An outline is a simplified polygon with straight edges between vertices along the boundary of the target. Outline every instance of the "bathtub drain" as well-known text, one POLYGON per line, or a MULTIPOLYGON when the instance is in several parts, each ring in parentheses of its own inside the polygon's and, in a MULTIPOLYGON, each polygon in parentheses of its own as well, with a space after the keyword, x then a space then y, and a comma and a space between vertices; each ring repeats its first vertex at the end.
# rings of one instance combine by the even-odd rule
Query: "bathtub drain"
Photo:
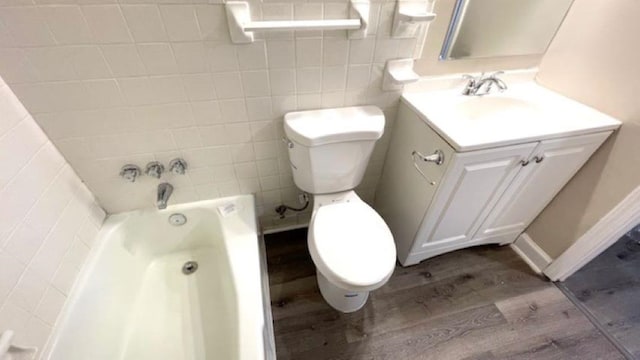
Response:
POLYGON ((170 215, 168 219, 168 220, 171 225, 178 226, 184 225, 187 221, 187 219, 185 215, 180 213, 175 213, 171 215, 170 215))
POLYGON ((198 268, 198 263, 194 261, 188 261, 183 265, 182 270, 183 274, 188 275, 189 275, 195 272, 198 268))

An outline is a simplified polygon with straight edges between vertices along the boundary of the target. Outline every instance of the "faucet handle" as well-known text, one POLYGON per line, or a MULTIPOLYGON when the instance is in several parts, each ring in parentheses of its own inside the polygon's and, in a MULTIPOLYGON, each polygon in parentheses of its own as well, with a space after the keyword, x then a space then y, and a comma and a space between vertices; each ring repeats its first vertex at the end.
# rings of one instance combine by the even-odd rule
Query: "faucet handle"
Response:
POLYGON ((487 77, 490 78, 495 78, 493 79, 498 78, 496 77, 505 73, 505 72, 501 70, 497 71, 496 71, 492 73, 487 77))
POLYGON ((129 182, 135 182, 137 177, 140 176, 142 172, 138 166, 133 164, 127 164, 122 167, 120 172, 119 175, 124 179, 129 182))
POLYGON ((184 159, 178 158, 174 158, 176 159, 171 160, 169 164, 169 171, 175 174, 180 175, 184 175, 186 171, 187 167, 187 163, 184 159))
POLYGON ((158 179, 160 178, 165 169, 163 165, 157 161, 152 161, 147 164, 145 170, 145 174, 154 177, 158 179))

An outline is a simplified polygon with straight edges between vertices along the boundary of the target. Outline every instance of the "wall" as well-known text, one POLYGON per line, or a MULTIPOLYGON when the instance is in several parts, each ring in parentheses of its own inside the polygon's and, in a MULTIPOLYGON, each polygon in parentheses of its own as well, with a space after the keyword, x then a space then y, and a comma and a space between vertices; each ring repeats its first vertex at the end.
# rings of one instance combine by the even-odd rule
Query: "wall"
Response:
MULTIPOLYGON (((259 208, 271 210, 283 200, 297 205, 297 191, 292 180, 286 149, 281 141, 283 114, 289 111, 366 104, 373 104, 385 109, 389 127, 394 119, 399 92, 381 92, 382 70, 387 59, 412 56, 417 39, 389 39, 395 2, 372 2, 370 19, 371 31, 365 40, 347 40, 346 31, 287 32, 263 36, 251 44, 234 45, 230 43, 224 7, 221 1, 189 0, 130 0, 117 5, 111 0, 80 1, 80 6, 69 0, 36 0, 34 5, 22 0, 6 0, 0 12, 0 72, 106 210, 110 213, 151 206, 155 203, 156 180, 144 177, 134 184, 126 183, 117 176, 121 166, 129 162, 142 166, 154 159, 167 163, 172 158, 182 156, 191 165, 187 176, 166 176, 161 180, 172 182, 176 189, 172 202, 184 202, 242 193, 256 192, 259 208)), ((324 2, 276 1, 250 3, 254 19, 348 18, 348 1, 337 0, 324 2)), ((371 200, 381 170, 388 139, 386 135, 379 143, 359 192, 366 200, 371 200)))
POLYGON ((437 15, 436 20, 431 24, 422 55, 415 65, 416 72, 423 76, 462 73, 472 73, 476 72, 518 69, 536 67, 540 62, 543 54, 537 55, 481 58, 440 61, 439 57, 456 1, 457 0, 437 0, 434 11, 437 15))
POLYGON ((580 172, 570 182, 526 231, 552 257, 558 256, 628 194, 640 184, 640 165, 638 161, 640 152, 640 107, 638 96, 640 92, 640 46, 637 40, 640 28, 637 16, 640 12, 640 2, 633 0, 608 1, 604 0, 577 0, 541 63, 538 81, 547 87, 615 117, 624 123, 618 134, 608 140, 580 172))
POLYGON ((42 348, 69 293, 71 287, 102 223, 105 214, 95 202, 91 194, 4 82, 0 79, 0 190, 0 333, 10 328, 16 332, 15 341, 20 344, 42 348))

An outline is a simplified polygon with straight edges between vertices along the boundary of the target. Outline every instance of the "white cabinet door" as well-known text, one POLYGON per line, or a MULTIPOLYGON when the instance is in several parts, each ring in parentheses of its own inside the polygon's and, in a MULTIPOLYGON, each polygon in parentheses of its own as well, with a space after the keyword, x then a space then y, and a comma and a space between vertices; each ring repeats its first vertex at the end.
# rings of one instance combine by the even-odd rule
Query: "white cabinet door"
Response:
POLYGON ((537 143, 531 143, 492 149, 454 154, 452 161, 436 195, 417 234, 412 252, 420 252, 434 246, 446 246, 469 241, 475 233, 488 213, 517 174, 522 168, 520 161, 530 158, 537 143))
POLYGON ((540 142, 534 151, 527 166, 523 167, 521 171, 493 209, 474 237, 474 240, 479 239, 499 237, 509 233, 513 234, 513 241, 523 231, 555 196, 560 190, 582 166, 612 132, 601 133, 544 141, 540 142))

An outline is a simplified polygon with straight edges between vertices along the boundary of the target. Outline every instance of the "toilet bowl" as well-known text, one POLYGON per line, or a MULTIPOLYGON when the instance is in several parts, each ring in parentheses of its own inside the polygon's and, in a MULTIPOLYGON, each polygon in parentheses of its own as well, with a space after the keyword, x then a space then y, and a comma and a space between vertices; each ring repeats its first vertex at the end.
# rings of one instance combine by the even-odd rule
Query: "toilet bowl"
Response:
POLYGON ((384 129, 384 115, 379 108, 372 106, 362 106, 286 113, 284 124, 287 144, 294 181, 299 188, 313 195, 314 207, 309 229, 308 242, 309 251, 316 267, 318 285, 322 295, 328 304, 341 312, 354 312, 364 306, 371 291, 383 286, 391 276, 395 267, 396 251, 392 235, 387 225, 377 212, 362 200, 353 190, 361 181, 376 141, 381 137, 384 129))
POLYGON ((367 204, 352 191, 342 193, 314 196, 314 210, 309 228, 308 241, 309 251, 317 270, 317 280, 321 293, 329 305, 343 312, 353 312, 365 305, 369 292, 383 286, 392 274, 395 267, 395 247, 392 234, 383 219, 367 204))

